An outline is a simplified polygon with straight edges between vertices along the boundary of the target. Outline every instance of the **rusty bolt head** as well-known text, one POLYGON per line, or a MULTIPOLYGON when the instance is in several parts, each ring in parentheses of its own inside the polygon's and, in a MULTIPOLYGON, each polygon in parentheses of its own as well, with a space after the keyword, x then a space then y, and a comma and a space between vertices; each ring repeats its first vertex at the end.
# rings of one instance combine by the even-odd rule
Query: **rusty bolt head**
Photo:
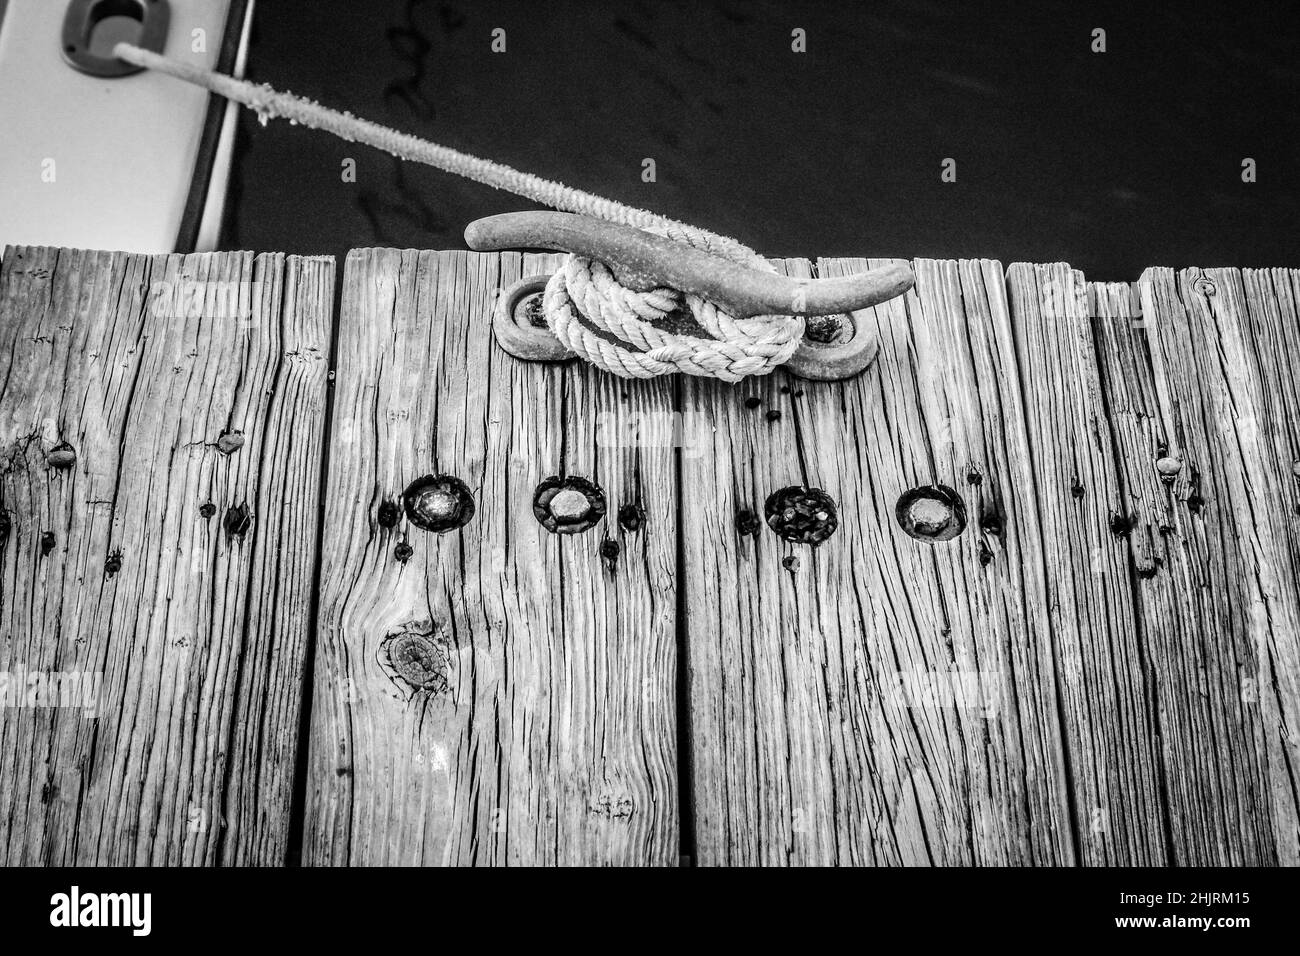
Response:
POLYGON ((830 344, 837 341, 842 335, 846 323, 852 323, 851 319, 841 314, 806 316, 805 338, 819 344, 830 344))
POLYGON ((952 489, 942 485, 914 488, 900 497, 896 507, 896 518, 905 532, 916 539, 930 543, 949 540, 959 535, 966 525, 966 512, 964 503, 959 495, 952 489))
POLYGON ((1164 456, 1157 459, 1156 464, 1157 471, 1163 476, 1167 478, 1171 478, 1177 475, 1182 469, 1182 463, 1178 458, 1171 456, 1164 456))
POLYGON ((514 316, 517 324, 530 326, 534 328, 543 329, 548 328, 543 306, 544 295, 540 291, 530 293, 519 299, 514 306, 514 316))
POLYGON ((75 464, 77 457, 75 450, 68 442, 60 442, 47 453, 47 462, 51 468, 66 469, 70 468, 75 464))
POLYGON ((219 452, 224 455, 230 455, 239 449, 244 445, 245 441, 243 434, 239 432, 228 432, 222 434, 218 439, 216 445, 219 452))
POLYGON ((402 496, 406 514, 411 523, 427 531, 443 533, 462 527, 472 518, 475 512, 473 497, 464 482, 454 476, 444 475, 430 475, 418 479, 410 484, 402 496))
POLYGON ((817 545, 828 539, 838 528, 838 513, 835 501, 821 489, 790 486, 779 490, 768 497, 764 510, 767 523, 779 536, 788 541, 817 545))
POLYGON ((595 483, 582 478, 551 476, 538 485, 533 502, 533 509, 538 521, 550 532, 560 534, 572 534, 588 530, 600 521, 606 511, 606 502, 603 490, 595 483))

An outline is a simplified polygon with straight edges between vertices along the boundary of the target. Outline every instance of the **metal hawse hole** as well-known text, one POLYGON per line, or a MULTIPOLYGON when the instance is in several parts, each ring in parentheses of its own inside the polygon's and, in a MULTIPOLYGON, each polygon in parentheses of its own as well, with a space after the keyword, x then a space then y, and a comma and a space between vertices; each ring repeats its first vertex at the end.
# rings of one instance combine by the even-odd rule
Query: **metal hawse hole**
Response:
POLYGON ((113 47, 120 42, 127 42, 157 53, 162 53, 167 38, 170 10, 167 0, 71 0, 64 18, 62 36, 62 50, 65 61, 80 72, 103 78, 120 77, 139 72, 141 68, 113 57, 113 47))

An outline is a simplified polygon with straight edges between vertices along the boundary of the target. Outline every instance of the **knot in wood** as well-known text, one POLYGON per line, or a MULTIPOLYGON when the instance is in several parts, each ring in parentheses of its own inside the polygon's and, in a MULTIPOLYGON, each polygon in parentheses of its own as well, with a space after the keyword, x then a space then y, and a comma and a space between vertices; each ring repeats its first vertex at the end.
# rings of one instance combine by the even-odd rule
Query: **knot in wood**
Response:
POLYGON ((246 502, 237 506, 233 505, 229 507, 223 520, 223 526, 228 535, 234 537, 241 537, 248 531, 252 521, 252 514, 246 502))
POLYGON ((735 520, 737 533, 742 536, 751 536, 756 535, 761 526, 761 522, 757 514, 749 509, 740 509, 736 514, 735 520))
POLYGON ((390 500, 385 500, 380 505, 378 509, 377 519, 379 524, 383 527, 394 527, 400 519, 401 515, 401 509, 396 503, 390 500))
POLYGON ((966 512, 963 500, 953 489, 942 485, 917 487, 901 496, 896 507, 896 517, 903 530, 912 537, 928 543, 950 540, 960 534, 966 525, 966 512))
POLYGON ((439 693, 447 689, 450 658, 445 642, 439 638, 430 622, 424 621, 408 624, 388 635, 381 647, 381 652, 390 672, 413 689, 439 693))
POLYGON ((635 532, 641 529, 645 520, 645 511, 639 504, 629 503, 620 507, 618 513, 619 524, 625 531, 635 532))

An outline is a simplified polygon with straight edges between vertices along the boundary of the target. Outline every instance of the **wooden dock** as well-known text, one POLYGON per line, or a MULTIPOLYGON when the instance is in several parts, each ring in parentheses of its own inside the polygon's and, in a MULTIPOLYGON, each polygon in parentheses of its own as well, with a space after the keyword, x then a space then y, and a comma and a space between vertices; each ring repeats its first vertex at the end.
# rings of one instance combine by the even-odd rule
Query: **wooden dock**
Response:
MULTIPOLYGON (((622 381, 584 365, 521 364, 495 346, 489 324, 499 292, 521 276, 554 271, 558 256, 364 249, 348 255, 336 304, 333 259, 239 253, 163 257, 10 247, 0 278, 0 865, 42 864, 1241 865, 1300 865, 1300 269, 1149 269, 1137 283, 1092 283, 1068 265, 916 260, 916 289, 864 314, 882 340, 876 365, 851 382, 815 383, 779 373, 733 386, 695 378, 622 381), (838 530, 818 547, 784 541, 760 522, 769 495, 790 485, 821 488, 837 503, 838 530), (551 475, 589 478, 605 492, 606 517, 584 534, 552 535, 533 515, 534 490, 551 475), (454 475, 468 486, 476 511, 465 527, 439 536, 410 524, 400 506, 407 485, 426 474, 454 475), (959 496, 967 525, 951 541, 918 541, 897 520, 899 498, 930 486, 959 496)), ((789 274, 849 274, 879 260, 779 260, 789 274)))

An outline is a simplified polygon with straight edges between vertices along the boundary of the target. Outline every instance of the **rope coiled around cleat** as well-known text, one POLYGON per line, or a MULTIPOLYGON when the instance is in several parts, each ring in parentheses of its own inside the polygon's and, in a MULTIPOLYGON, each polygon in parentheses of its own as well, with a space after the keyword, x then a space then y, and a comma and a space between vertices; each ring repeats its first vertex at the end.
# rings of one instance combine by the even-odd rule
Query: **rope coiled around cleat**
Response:
MULTIPOLYGON (((735 382, 747 376, 767 374, 790 358, 802 340, 805 325, 803 316, 757 316, 739 319, 698 295, 662 287, 641 293, 621 285, 604 262, 571 254, 546 285, 542 309, 551 332, 576 355, 609 372, 622 377, 645 378, 678 372, 735 382)), ((717 243, 710 234, 694 230, 649 230, 763 271, 776 271, 763 257, 733 240, 717 243)))

